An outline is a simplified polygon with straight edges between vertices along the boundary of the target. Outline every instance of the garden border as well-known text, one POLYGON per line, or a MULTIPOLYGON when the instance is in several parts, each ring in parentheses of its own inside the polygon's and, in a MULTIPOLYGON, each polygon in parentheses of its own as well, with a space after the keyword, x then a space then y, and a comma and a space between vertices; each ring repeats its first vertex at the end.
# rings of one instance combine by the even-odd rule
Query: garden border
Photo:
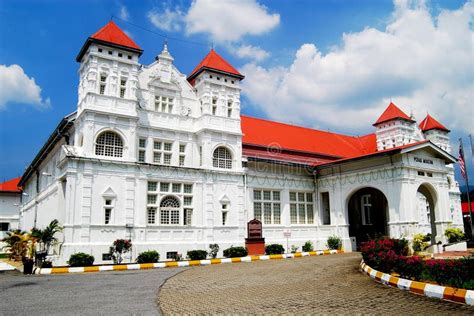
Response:
POLYGON ((35 274, 57 274, 72 273, 95 272, 111 271, 134 270, 151 269, 162 268, 181 267, 202 266, 215 264, 236 263, 243 262, 262 261, 278 259, 289 259, 310 256, 328 255, 333 254, 344 253, 344 250, 320 250, 322 251, 301 252, 286 254, 264 255, 258 255, 233 258, 212 259, 198 260, 175 261, 152 263, 136 263, 98 266, 76 267, 59 267, 36 269, 35 274))
POLYGON ((362 260, 360 264, 360 271, 368 275, 373 279, 385 285, 403 290, 406 290, 416 294, 425 296, 474 306, 474 290, 461 289, 416 281, 400 278, 375 270, 370 267, 362 260))

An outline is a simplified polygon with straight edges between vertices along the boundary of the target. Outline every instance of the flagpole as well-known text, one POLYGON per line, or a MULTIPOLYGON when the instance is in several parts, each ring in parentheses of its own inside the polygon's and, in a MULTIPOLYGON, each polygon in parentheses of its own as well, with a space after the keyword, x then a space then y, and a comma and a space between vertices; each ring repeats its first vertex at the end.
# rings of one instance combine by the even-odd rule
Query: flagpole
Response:
MULTIPOLYGON (((468 177, 468 170, 466 165, 464 152, 462 138, 459 138, 460 146, 460 153, 462 153, 462 158, 464 163, 465 177, 465 182, 467 189, 467 198, 469 214, 469 218, 471 233, 471 241, 474 241, 473 221, 472 218, 472 212, 470 200, 470 193, 468 177)), ((461 154, 460 157, 461 159, 461 154)))

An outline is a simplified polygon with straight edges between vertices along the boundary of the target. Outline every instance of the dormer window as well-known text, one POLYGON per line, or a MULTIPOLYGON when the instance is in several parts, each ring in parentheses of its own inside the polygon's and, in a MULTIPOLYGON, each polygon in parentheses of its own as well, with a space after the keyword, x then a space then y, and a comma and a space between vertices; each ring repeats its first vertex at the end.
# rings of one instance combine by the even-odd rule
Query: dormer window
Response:
POLYGON ((126 89, 126 85, 127 79, 125 78, 121 78, 120 81, 120 98, 124 98, 125 96, 126 89))
POLYGON ((172 113, 174 103, 174 99, 173 97, 159 96, 155 96, 155 109, 157 112, 172 113))

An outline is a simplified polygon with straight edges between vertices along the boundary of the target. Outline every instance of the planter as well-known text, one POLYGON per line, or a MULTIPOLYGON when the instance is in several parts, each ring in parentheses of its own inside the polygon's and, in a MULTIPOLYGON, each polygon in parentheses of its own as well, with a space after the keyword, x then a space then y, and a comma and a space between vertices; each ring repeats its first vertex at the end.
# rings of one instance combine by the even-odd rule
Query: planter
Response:
POLYGON ((25 275, 29 274, 33 274, 34 259, 23 259, 23 272, 25 275))

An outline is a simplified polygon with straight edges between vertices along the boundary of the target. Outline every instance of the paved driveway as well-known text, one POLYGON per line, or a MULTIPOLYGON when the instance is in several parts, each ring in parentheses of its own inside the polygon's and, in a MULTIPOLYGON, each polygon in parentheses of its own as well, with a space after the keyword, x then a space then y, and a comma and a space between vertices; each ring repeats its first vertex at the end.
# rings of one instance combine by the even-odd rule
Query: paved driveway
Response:
POLYGON ((359 273, 360 254, 351 254, 311 257, 295 259, 221 265, 192 268, 169 279, 162 287, 158 297, 161 309, 166 314, 198 314, 233 313, 282 314, 391 314, 395 315, 422 314, 467 314, 474 315, 474 308, 463 305, 423 297, 376 283, 367 276, 359 273))
POLYGON ((166 279, 184 270, 181 268, 115 272, 108 272, 79 274, 39 276, 28 276, 8 274, 0 274, 0 315, 133 315, 155 315, 159 313, 156 304, 156 296, 159 288, 166 279))

